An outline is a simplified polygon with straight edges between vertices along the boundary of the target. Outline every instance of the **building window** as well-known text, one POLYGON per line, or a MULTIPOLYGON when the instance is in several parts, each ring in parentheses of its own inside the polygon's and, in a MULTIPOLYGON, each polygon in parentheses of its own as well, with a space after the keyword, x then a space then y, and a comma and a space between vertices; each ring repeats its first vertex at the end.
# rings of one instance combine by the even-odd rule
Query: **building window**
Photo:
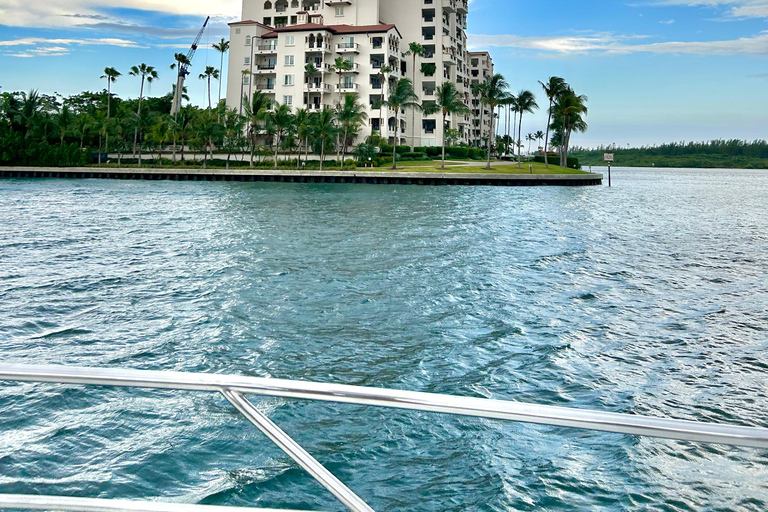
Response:
POLYGON ((243 75, 243 85, 249 85, 250 83, 250 76, 248 75, 243 75))
POLYGON ((269 26, 271 26, 272 18, 270 17, 264 17, 263 20, 263 24, 269 26))
POLYGON ((335 16, 339 17, 343 17, 344 15, 344 7, 342 6, 336 6, 335 9, 335 16))
POLYGON ((294 46, 295 44, 295 37, 292 35, 287 35, 285 39, 285 45, 288 46, 294 46))
POLYGON ((285 66, 294 66, 294 56, 292 55, 286 55, 285 58, 285 66))
POLYGON ((241 34, 241 30, 242 29, 238 28, 234 30, 236 35, 240 35, 241 34))
POLYGON ((249 65, 251 64, 251 60, 250 57, 245 57, 244 60, 244 65, 249 65))
POLYGON ((294 75, 285 75, 284 78, 284 85, 287 86, 293 86, 294 84, 294 75))
POLYGON ((287 96, 284 96, 284 105, 291 106, 293 105, 293 96, 289 95, 285 95, 287 96))

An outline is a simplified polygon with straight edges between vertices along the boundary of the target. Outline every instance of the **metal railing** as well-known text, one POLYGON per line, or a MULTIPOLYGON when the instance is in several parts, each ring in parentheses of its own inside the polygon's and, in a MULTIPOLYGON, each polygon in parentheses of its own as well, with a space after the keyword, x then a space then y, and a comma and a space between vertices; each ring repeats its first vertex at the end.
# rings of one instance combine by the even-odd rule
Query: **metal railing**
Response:
MULTIPOLYGON (((695 422, 477 398, 331 384, 236 376, 115 369, 0 364, 0 380, 34 382, 219 392, 246 418, 353 512, 373 512, 372 508, 340 481, 289 436, 254 406, 244 395, 250 394, 263 396, 324 401, 402 409, 593 430, 694 442, 761 448, 768 448, 768 429, 695 422)), ((161 503, 18 495, 0 495, 0 508, 36 510, 99 511, 225 512, 254 511, 265 509, 251 509, 182 505, 161 503)))

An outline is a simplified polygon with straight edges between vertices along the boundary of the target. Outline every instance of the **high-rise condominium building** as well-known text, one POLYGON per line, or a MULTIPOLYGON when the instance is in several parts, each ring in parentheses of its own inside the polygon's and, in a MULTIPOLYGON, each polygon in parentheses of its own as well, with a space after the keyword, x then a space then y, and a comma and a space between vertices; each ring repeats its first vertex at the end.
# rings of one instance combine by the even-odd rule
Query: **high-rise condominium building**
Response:
POLYGON ((411 79, 422 103, 433 101, 437 86, 452 80, 468 107, 478 114, 451 116, 448 129, 456 130, 459 142, 476 145, 490 133, 490 116, 480 122, 478 108, 474 108, 471 82, 493 72, 493 66, 489 54, 469 54, 466 35, 468 0, 243 0, 243 21, 231 24, 231 46, 227 100, 229 108, 240 109, 259 90, 278 103, 314 111, 337 104, 344 93, 357 93, 362 104, 367 107, 368 120, 358 136, 358 143, 376 130, 392 143, 419 146, 440 145, 443 134, 440 114, 427 115, 410 109, 397 116, 390 108, 375 108, 401 77, 411 79), (335 72, 333 65, 338 57, 348 60, 350 69, 341 73, 335 72), (425 48, 425 56, 408 55, 410 43, 418 43, 425 48), (312 64, 316 72, 308 73, 306 64, 312 64))

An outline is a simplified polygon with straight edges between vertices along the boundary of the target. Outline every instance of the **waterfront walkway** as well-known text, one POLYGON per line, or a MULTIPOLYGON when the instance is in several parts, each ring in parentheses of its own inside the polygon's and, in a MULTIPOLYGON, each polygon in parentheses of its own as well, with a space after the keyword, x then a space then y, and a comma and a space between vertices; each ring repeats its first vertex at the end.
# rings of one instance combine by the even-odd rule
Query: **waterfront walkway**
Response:
POLYGON ((308 183, 343 183, 376 184, 494 186, 585 186, 602 185, 603 174, 538 174, 435 172, 367 170, 362 169, 343 171, 240 169, 192 169, 134 168, 126 169, 89 167, 78 168, 0 167, 0 178, 49 178, 194 181, 279 182, 308 183))

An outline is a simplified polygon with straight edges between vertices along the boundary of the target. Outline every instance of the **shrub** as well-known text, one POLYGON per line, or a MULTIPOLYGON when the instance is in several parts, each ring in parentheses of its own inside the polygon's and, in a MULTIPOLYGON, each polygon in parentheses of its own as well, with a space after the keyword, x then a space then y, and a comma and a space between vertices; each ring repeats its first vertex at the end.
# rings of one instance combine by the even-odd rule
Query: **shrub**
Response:
POLYGON ((401 160, 418 161, 428 161, 432 159, 424 152, 415 152, 413 153, 405 153, 401 155, 401 160))

